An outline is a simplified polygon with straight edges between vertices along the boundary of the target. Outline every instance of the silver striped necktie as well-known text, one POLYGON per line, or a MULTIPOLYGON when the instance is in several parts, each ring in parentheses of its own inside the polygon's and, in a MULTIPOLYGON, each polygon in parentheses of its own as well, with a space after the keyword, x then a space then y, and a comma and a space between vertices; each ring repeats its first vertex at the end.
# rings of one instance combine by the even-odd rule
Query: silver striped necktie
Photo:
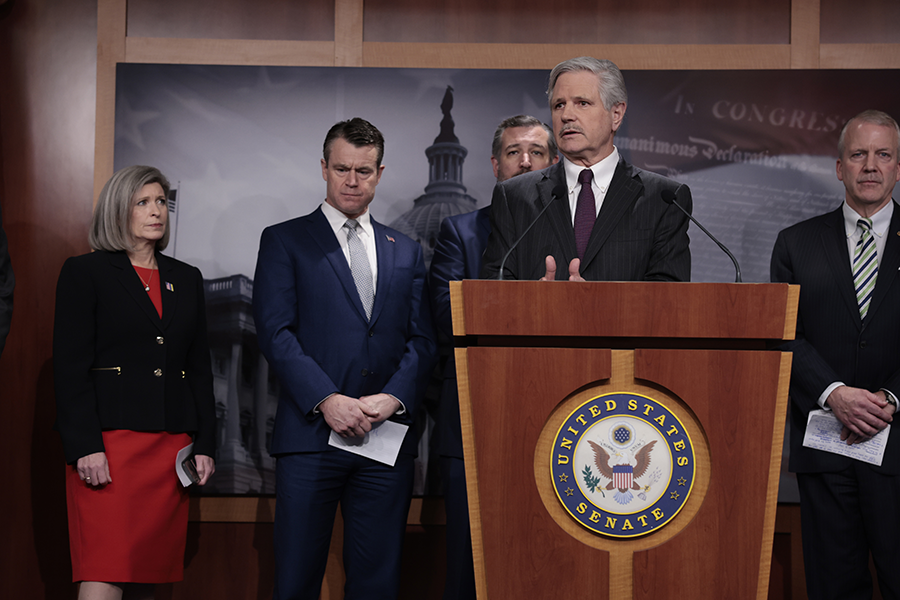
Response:
POLYGON ((374 301, 374 289, 371 268, 366 250, 356 231, 360 226, 356 219, 348 219, 343 227, 347 232, 347 238, 350 256, 350 268, 359 295, 368 321, 371 317, 374 301))

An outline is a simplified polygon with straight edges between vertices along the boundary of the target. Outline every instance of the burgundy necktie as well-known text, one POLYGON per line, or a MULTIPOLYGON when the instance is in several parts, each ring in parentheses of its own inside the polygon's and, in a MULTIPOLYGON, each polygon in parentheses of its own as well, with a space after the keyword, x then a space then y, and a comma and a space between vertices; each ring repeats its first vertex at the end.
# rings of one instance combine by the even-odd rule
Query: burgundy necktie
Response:
POLYGON ((595 199, 591 184, 593 174, 590 169, 585 169, 578 175, 578 180, 581 185, 581 189, 577 201, 574 222, 574 231, 578 258, 583 259, 596 217, 595 199))

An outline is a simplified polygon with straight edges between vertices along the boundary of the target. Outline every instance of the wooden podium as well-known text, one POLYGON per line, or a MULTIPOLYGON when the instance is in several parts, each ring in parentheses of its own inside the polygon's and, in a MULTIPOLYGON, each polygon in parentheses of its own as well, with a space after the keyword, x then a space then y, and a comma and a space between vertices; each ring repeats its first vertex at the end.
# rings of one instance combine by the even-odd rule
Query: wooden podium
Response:
MULTIPOLYGON (((799 287, 777 284, 499 282, 471 280, 451 283, 454 336, 478 599, 554 598, 628 600, 766 598, 767 593, 790 370, 790 354, 769 350, 794 335, 799 287), (693 466, 693 479, 672 477, 659 502, 683 502, 679 509, 629 515, 610 514, 586 501, 569 509, 563 503, 573 492, 606 502, 617 493, 599 474, 602 460, 582 464, 593 480, 574 469, 571 477, 562 472, 572 437, 593 421, 602 425, 608 399, 635 398, 634 406, 657 402, 671 413, 658 443, 645 450, 693 466), (680 458, 682 445, 666 453, 666 436, 676 433, 691 441, 691 459, 680 458), (648 534, 639 532, 649 513, 664 517, 662 526, 648 534), (618 522, 630 535, 604 535, 618 522), (583 512, 594 517, 585 525, 575 519, 583 512)), ((640 457, 624 492, 626 499, 665 488, 666 475, 639 478, 640 457)), ((630 425, 620 428, 627 439, 630 425)))

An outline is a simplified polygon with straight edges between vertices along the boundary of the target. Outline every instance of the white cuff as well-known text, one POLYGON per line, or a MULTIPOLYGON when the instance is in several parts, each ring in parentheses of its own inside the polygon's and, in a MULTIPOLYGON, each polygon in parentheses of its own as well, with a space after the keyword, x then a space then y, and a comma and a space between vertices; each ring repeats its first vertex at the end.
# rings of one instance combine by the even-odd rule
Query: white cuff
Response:
POLYGON ((827 399, 830 394, 838 387, 846 385, 842 382, 834 382, 826 388, 817 401, 820 407, 826 410, 832 410, 826 404, 827 399))

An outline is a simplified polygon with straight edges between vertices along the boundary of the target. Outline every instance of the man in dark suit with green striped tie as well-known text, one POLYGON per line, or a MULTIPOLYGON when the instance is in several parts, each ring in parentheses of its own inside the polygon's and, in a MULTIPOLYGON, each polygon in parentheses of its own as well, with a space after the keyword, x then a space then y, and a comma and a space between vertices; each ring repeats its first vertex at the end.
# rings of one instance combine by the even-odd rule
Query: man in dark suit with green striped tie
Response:
POLYGON ((890 431, 881 466, 802 445, 810 411, 822 409, 831 410, 842 426, 840 437, 846 444, 861 444, 891 424, 900 390, 900 214, 891 195, 900 175, 900 130, 895 119, 879 111, 864 111, 849 121, 841 132, 836 172, 845 187, 845 202, 834 211, 802 222, 779 233, 771 261, 771 280, 801 285, 796 339, 782 348, 793 352, 791 388, 790 470, 796 472, 800 491, 804 558, 809 599, 871 599, 873 586, 869 570, 869 553, 874 559, 882 598, 900 598, 900 510, 900 432, 890 431))

